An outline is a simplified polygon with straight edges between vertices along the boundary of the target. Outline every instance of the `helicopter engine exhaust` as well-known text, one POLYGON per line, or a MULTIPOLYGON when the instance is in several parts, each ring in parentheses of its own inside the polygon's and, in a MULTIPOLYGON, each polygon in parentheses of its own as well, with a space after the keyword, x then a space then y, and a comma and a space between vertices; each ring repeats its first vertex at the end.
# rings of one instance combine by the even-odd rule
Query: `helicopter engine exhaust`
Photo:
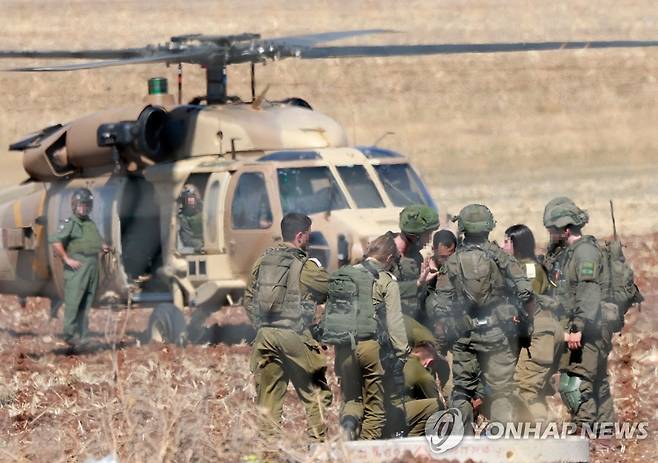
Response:
POLYGON ((23 163, 25 169, 32 179, 43 181, 54 181, 79 175, 85 176, 84 170, 104 167, 113 168, 119 160, 124 162, 128 170, 133 171, 163 160, 168 152, 164 129, 169 119, 167 112, 160 107, 149 105, 101 112, 81 118, 66 124, 50 127, 42 131, 12 145, 11 150, 24 152, 23 163))

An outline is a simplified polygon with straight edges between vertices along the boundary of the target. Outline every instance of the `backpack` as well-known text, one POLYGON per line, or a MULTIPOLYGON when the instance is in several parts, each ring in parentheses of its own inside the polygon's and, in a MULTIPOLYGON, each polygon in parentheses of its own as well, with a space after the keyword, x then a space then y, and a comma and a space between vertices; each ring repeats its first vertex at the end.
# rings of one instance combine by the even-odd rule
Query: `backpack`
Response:
POLYGON ((280 325, 284 323, 292 328, 300 330, 302 326, 301 294, 299 278, 307 257, 295 249, 270 248, 265 252, 259 268, 255 296, 252 303, 256 305, 256 311, 263 326, 280 325))
POLYGON ((465 245, 457 250, 456 255, 459 268, 457 273, 460 289, 469 304, 479 307, 485 307, 492 299, 496 281, 496 277, 500 272, 497 264, 487 251, 480 246, 476 245, 465 245))
POLYGON ((606 276, 603 281, 604 300, 617 306, 618 310, 616 314, 612 313, 604 313, 603 318, 607 321, 614 324, 616 318, 617 325, 613 331, 621 331, 624 323, 624 316, 632 305, 641 303, 644 299, 634 280, 634 273, 626 261, 623 251, 621 242, 615 239, 611 241, 607 241, 603 244, 597 243, 602 253, 606 276))
POLYGON ((345 266, 331 274, 328 285, 328 294, 323 318, 321 322, 322 334, 322 342, 327 344, 340 345, 350 343, 354 349, 358 338, 375 337, 378 331, 377 311, 372 298, 374 282, 379 276, 375 269, 370 269, 366 267, 345 266))

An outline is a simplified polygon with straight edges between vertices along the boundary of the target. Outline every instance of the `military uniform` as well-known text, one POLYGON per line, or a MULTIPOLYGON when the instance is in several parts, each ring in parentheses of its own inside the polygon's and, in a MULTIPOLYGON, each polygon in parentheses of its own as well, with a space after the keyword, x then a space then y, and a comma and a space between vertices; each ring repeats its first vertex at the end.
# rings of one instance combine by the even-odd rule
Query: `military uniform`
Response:
MULTIPOLYGON (((611 278, 605 267, 605 260, 594 237, 590 236, 581 236, 572 241, 554 260, 550 274, 554 287, 551 292, 557 297, 564 310, 569 332, 582 334, 580 349, 570 351, 568 356, 563 356, 562 373, 560 379, 560 393, 575 422, 579 424, 616 421, 607 370, 607 361, 612 348, 612 334, 602 322, 601 308, 605 296, 602 289, 607 286, 606 278, 611 278)), ((547 204, 544 214, 544 225, 549 229, 561 230, 569 226, 583 227, 588 221, 588 214, 567 198, 561 197, 553 200, 547 204)))
POLYGON ((564 273, 558 283, 556 293, 567 312, 571 331, 578 331, 582 333, 582 348, 571 352, 564 370, 570 378, 576 378, 580 380, 578 387, 580 395, 579 404, 570 410, 576 423, 615 422, 615 416, 607 369, 608 357, 612 349, 612 333, 601 327, 600 312, 602 300, 600 279, 604 272, 601 253, 593 237, 584 236, 567 248, 564 257, 564 273))
POLYGON ((64 269, 64 301, 65 305, 63 333, 65 340, 72 340, 76 335, 82 338, 86 336, 88 329, 88 312, 94 300, 99 281, 99 268, 98 255, 102 248, 102 239, 94 222, 89 217, 81 218, 74 214, 60 224, 56 233, 48 239, 51 243, 58 242, 62 243, 68 255, 82 264, 76 271, 65 264, 64 269))
POLYGON ((549 385, 550 378, 557 370, 561 352, 564 347, 564 332, 557 313, 559 306, 557 301, 545 295, 549 285, 545 270, 540 264, 531 259, 523 259, 519 262, 526 271, 526 275, 532 282, 533 292, 539 296, 537 307, 534 318, 534 328, 529 347, 520 351, 515 376, 519 390, 519 394, 535 421, 545 422, 548 417, 548 410, 546 402, 546 391, 549 385))
POLYGON ((288 382, 292 381, 296 391, 305 408, 308 421, 308 435, 314 439, 324 439, 326 430, 322 409, 329 407, 332 401, 332 395, 325 377, 326 366, 320 345, 311 335, 309 328, 315 314, 315 305, 324 301, 327 291, 328 274, 314 259, 309 259, 304 251, 296 248, 288 243, 281 243, 265 252, 253 266, 245 297, 245 305, 252 323, 258 330, 253 345, 250 367, 255 376, 257 404, 267 410, 270 419, 265 428, 271 431, 280 420, 288 382), (286 277, 286 285, 281 285, 281 279, 286 277), (285 271, 280 275, 275 273, 279 271, 285 271), (270 301, 260 300, 270 297, 270 301))
POLYGON ((475 327, 466 335, 456 341, 453 348, 453 375, 454 387, 451 399, 452 406, 460 409, 466 421, 473 416, 471 401, 476 395, 482 379, 487 386, 491 407, 491 421, 512 422, 512 397, 516 391, 514 376, 516 363, 517 339, 516 328, 512 321, 518 309, 507 301, 509 297, 515 297, 523 304, 533 301, 532 287, 519 263, 513 257, 509 256, 497 245, 483 238, 496 226, 489 208, 481 205, 468 205, 457 216, 460 231, 465 233, 464 241, 447 261, 446 266, 450 283, 454 289, 454 298, 463 312, 471 318, 475 327), (475 284, 480 284, 481 295, 473 289, 475 284))
POLYGON ((187 247, 191 247, 195 249, 199 249, 203 248, 203 216, 201 212, 197 212, 193 214, 187 214, 183 212, 178 213, 179 229, 179 234, 182 245, 187 247))
MULTIPOLYGON (((335 369, 340 381, 344 403, 341 412, 341 422, 344 423, 346 417, 352 417, 361 423, 360 439, 377 439, 381 438, 386 418, 384 399, 384 385, 383 381, 384 371, 381 360, 380 345, 376 335, 368 334, 357 340, 355 349, 349 344, 336 345, 335 369)), ((383 307, 385 323, 387 334, 390 339, 395 354, 401 362, 407 357, 409 350, 401 312, 398 286, 393 276, 384 270, 382 265, 376 260, 368 258, 365 263, 356 265, 355 268, 365 271, 374 272, 379 274, 372 287, 372 307, 383 307)), ((365 312, 360 308, 359 313, 365 312)))

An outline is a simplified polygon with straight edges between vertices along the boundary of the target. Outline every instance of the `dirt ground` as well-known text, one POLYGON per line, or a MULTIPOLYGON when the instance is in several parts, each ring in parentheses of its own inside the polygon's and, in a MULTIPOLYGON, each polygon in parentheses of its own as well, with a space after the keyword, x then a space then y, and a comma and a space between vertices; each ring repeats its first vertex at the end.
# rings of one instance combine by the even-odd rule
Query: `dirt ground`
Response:
MULTIPOLYGON (((58 337, 61 321, 50 321, 46 300, 29 299, 26 309, 21 309, 14 297, 4 296, 0 301, 0 461, 84 461, 117 451, 122 461, 237 461, 249 454, 261 457, 269 451, 294 461, 313 461, 306 453, 303 434, 305 423, 303 410, 291 389, 288 394, 284 419, 285 437, 275 442, 268 442, 259 431, 257 410, 253 407, 254 391, 248 369, 249 345, 239 340, 241 335, 248 335, 244 313, 237 307, 226 308, 214 317, 212 333, 225 344, 181 347, 162 345, 141 345, 140 337, 147 324, 148 310, 136 309, 129 313, 98 309, 92 312, 93 343, 78 356, 70 355, 58 337)), ((658 459, 657 432, 658 324, 658 256, 656 252, 658 233, 628 239, 627 256, 634 265, 640 285, 647 299, 640 310, 629 312, 623 334, 615 337, 615 346, 610 362, 611 383, 619 420, 649 423, 650 436, 647 440, 619 442, 614 450, 591 443, 592 461, 645 462, 658 459)), ((329 377, 334 393, 338 392, 331 351, 327 351, 329 377)), ((336 401, 329 411, 331 434, 336 436, 338 405, 336 401)), ((556 414, 563 413, 558 395, 551 399, 556 414)))
MULTIPOLYGON (((657 247, 658 175, 658 49, 568 51, 306 62, 290 60, 258 67, 258 90, 271 83, 268 99, 300 96, 344 125, 352 143, 369 144, 390 130, 380 145, 409 155, 429 185, 444 218, 471 201, 489 204, 499 222, 494 234, 499 240, 507 226, 520 222, 530 224, 542 243, 541 212, 546 201, 556 195, 569 195, 590 212, 589 233, 609 236, 608 199, 614 199, 618 224, 647 300, 639 313, 630 314, 623 335, 617 338, 611 364, 615 402, 620 418, 651 421, 652 438, 611 451, 592 445, 594 461, 649 462, 658 459, 656 432, 658 401, 657 247)), ((77 356, 69 356, 58 338, 62 321, 49 322, 46 300, 30 299, 23 310, 13 297, 0 297, 0 461, 83 461, 118 452, 122 461, 238 461, 247 453, 277 451, 293 460, 306 460, 303 433, 303 411, 291 392, 285 416, 286 439, 269 443, 259 431, 248 364, 249 346, 232 338, 245 331, 244 318, 234 307, 217 316, 224 326, 215 332, 231 343, 183 348, 140 344, 140 333, 146 325, 148 311, 121 312, 93 311, 94 348, 77 356)), ((315 0, 304 1, 128 0, 47 0, 40 2, 0 1, 0 49, 129 47, 159 42, 180 33, 232 34, 250 31, 272 36, 362 28, 389 28, 402 32, 367 38, 367 43, 453 43, 573 40, 656 40, 658 13, 653 0, 591 2, 584 0, 541 2, 484 0, 441 2, 426 0, 397 1, 315 0)), ((7 152, 8 145, 35 130, 94 111, 141 100, 149 77, 163 75, 175 83, 175 69, 156 65, 54 74, 0 73, 0 188, 24 180, 19 153, 7 152)), ((202 92, 202 70, 185 66, 184 101, 202 92)), ((229 69, 231 92, 248 99, 248 68, 229 69)), ((330 410, 331 428, 336 429, 337 405, 330 410)), ((31 63, 2 60, 0 68, 31 63)))

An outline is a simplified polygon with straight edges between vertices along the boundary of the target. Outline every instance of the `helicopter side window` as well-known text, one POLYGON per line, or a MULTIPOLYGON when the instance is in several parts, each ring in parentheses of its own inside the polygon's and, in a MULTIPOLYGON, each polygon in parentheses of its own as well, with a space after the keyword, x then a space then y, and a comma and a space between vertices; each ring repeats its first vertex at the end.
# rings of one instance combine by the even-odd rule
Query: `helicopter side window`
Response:
POLYGON ((337 169, 350 194, 356 203, 358 208, 380 208, 384 207, 384 203, 376 188, 366 170, 364 166, 360 165, 354 165, 352 166, 339 166, 337 169))
POLYGON ((401 164, 387 164, 375 165, 374 167, 383 185, 386 192, 395 206, 400 207, 404 207, 413 204, 424 204, 434 208, 436 207, 429 193, 421 180, 414 170, 407 163, 401 164))
POLYGON ((327 167, 307 167, 305 168, 285 168, 277 169, 279 189, 282 208, 284 215, 291 212, 296 212, 310 215, 315 213, 349 208, 347 202, 343 194, 330 171, 327 167))
POLYGON ((245 173, 240 176, 231 207, 231 215, 232 225, 234 229, 264 229, 269 228, 272 224, 273 218, 264 178, 262 173, 251 172, 253 173, 245 173))

